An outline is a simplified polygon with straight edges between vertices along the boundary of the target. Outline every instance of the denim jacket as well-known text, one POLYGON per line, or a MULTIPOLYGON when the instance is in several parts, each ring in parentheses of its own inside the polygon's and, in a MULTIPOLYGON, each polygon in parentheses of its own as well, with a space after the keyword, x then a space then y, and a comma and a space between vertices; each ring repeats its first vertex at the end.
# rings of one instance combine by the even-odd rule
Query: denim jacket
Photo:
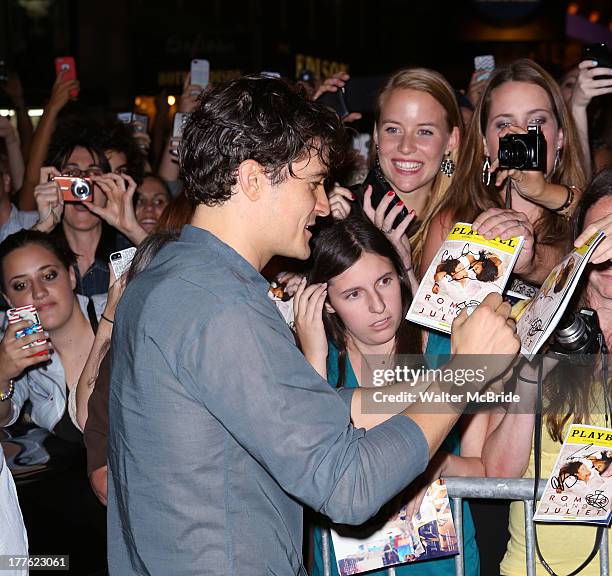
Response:
MULTIPOLYGON (((30 400, 32 406, 31 417, 35 424, 48 430, 52 430, 61 418, 66 408, 66 397, 67 391, 64 370, 59 355, 56 353, 51 355, 50 361, 25 372, 14 382, 15 388, 11 403, 12 412, 10 420, 6 426, 12 425, 17 419, 26 400, 30 400)), ((99 318, 106 304, 106 294, 92 296, 97 317, 99 318)), ((87 297, 77 294, 78 301, 84 315, 88 317, 87 309, 88 301, 87 297)))

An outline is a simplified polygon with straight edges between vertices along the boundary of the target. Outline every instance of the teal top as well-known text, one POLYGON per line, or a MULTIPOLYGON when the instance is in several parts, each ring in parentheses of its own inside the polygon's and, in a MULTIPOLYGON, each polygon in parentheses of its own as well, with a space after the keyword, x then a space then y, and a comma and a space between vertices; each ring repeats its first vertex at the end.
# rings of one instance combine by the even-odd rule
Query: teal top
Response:
MULTIPOLYGON (((397 576, 455 576, 455 557, 451 556, 446 558, 432 559, 394 567, 397 576)), ((464 576, 479 576, 480 572, 479 554, 475 539, 475 529, 468 502, 463 501, 464 559, 464 576)), ((445 335, 430 331, 426 353, 426 358, 429 365, 435 367, 444 363, 444 359, 450 355, 450 338, 445 335)), ((321 526, 317 525, 314 530, 313 557, 314 561, 311 576, 324 576, 323 567, 321 533, 321 526)), ((338 350, 330 343, 327 365, 328 373, 328 381, 334 388, 337 384, 339 375, 338 370, 338 350)), ((460 453, 460 437, 458 426, 455 426, 443 444, 442 449, 457 455, 460 453)), ((350 362, 347 361, 344 388, 355 388, 359 386, 350 362)), ((331 576, 339 576, 332 542, 330 536, 331 576)), ((379 570, 368 572, 368 576, 387 576, 387 568, 379 570)))

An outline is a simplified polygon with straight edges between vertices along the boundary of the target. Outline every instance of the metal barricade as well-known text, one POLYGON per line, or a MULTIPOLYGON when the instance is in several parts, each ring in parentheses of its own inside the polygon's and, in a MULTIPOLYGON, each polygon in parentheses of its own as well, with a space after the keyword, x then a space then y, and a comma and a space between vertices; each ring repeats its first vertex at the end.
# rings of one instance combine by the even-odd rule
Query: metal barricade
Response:
MULTIPOLYGON (((535 532, 533 521, 532 504, 534 483, 533 479, 518 478, 492 478, 452 477, 445 479, 449 497, 454 502, 454 519, 459 547, 459 553, 455 558, 455 576, 464 576, 463 553, 462 499, 469 498, 507 500, 523 500, 525 513, 526 557, 526 576, 536 576, 535 532)), ((331 559, 329 546, 330 538, 329 530, 322 530, 322 547, 324 576, 331 576, 331 559)), ((609 576, 608 539, 606 534, 602 539, 599 551, 600 555, 600 576, 609 576)), ((537 497, 540 498, 547 482, 540 480, 537 497)), ((391 576, 395 575, 395 569, 391 568, 386 571, 391 576)))

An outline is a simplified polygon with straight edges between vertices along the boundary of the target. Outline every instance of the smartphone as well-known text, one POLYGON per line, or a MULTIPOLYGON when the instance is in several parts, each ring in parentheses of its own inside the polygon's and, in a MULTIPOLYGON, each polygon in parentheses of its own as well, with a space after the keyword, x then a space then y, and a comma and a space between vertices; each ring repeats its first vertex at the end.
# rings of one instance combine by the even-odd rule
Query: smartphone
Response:
MULTIPOLYGON (((595 44, 591 44, 583 47, 582 56, 582 61, 586 60, 597 61, 597 67, 603 67, 612 68, 612 57, 609 49, 606 43, 597 43, 595 44)), ((601 75, 593 78, 595 80, 607 79, 612 78, 610 75, 601 75)))
MULTIPOLYGON (((8 309, 7 313, 8 323, 13 324, 22 320, 30 320, 32 325, 16 332, 15 337, 18 339, 31 334, 38 333, 43 333, 43 329, 36 309, 33 305, 29 305, 21 307, 8 309)), ((42 338, 21 347, 23 349, 27 349, 36 346, 42 345, 46 343, 46 339, 42 338)), ((43 355, 47 353, 46 349, 45 351, 33 355, 43 355)))
POLYGON ((474 70, 481 73, 476 77, 476 81, 479 81, 487 79, 490 77, 495 68, 495 60, 493 55, 482 55, 474 57, 474 70))
POLYGON ((190 113, 177 112, 174 117, 173 124, 172 134, 172 138, 178 139, 182 139, 183 130, 186 122, 190 115, 190 113))
POLYGON ((115 279, 120 278, 123 273, 128 269, 136 252, 136 247, 132 247, 120 251, 114 252, 110 254, 110 262, 115 279))
MULTIPOLYGON (((72 56, 56 57, 55 60, 55 64, 56 76, 63 72, 63 79, 64 81, 77 79, 75 59, 72 56)), ((74 98, 78 96, 78 90, 70 90, 70 97, 74 98)))
POLYGON ((135 132, 142 133, 146 133, 148 130, 148 116, 141 114, 130 112, 122 112, 117 114, 117 119, 121 122, 132 125, 135 132))
POLYGON ((209 78, 210 68, 209 61, 204 59, 193 59, 191 62, 191 84, 200 86, 203 91, 208 86, 209 82, 209 78))
POLYGON ((364 77, 351 77, 346 83, 344 89, 344 98, 347 109, 351 112, 358 112, 364 114, 372 114, 375 109, 377 96, 386 83, 387 78, 383 76, 366 76, 364 77))
MULTIPOLYGON (((375 211, 382 200, 387 194, 388 190, 385 190, 377 186, 372 186, 371 204, 375 211)), ((392 228, 395 229, 409 214, 405 205, 395 219, 392 228)), ((393 209, 400 200, 398 195, 394 193, 394 196, 385 212, 385 216, 393 209)))
POLYGON ((335 111, 341 119, 345 118, 349 113, 345 97, 345 88, 338 88, 337 92, 325 92, 316 100, 321 104, 335 111))

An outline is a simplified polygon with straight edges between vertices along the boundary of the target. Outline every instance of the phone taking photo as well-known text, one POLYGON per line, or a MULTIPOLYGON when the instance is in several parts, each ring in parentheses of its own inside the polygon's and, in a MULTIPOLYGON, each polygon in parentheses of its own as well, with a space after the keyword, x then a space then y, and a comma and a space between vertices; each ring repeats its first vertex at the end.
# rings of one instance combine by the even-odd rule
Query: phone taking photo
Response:
MULTIPOLYGON (((55 63, 56 77, 63 73, 63 81, 68 81, 77 80, 76 66, 74 58, 71 56, 55 57, 55 63)), ((78 96, 78 90, 75 89, 70 91, 70 97, 74 98, 78 96)))
POLYGON ((117 114, 117 119, 121 122, 127 124, 131 124, 133 128, 134 132, 141 133, 146 133, 148 130, 148 116, 132 112, 122 112, 117 114))
POLYGON ((122 275, 129 267, 133 259, 136 252, 136 247, 131 247, 126 249, 112 253, 110 256, 110 262, 115 279, 119 279, 122 275))
POLYGON ((490 77, 493 72, 495 68, 495 60, 493 55, 481 55, 474 58, 474 70, 481 73, 476 77, 476 81, 486 80, 490 77))
POLYGON ((172 138, 178 139, 182 139, 184 127, 191 113, 187 113, 177 112, 174 117, 173 121, 172 138))
MULTIPOLYGON (((597 67, 612 68, 612 56, 606 43, 595 43, 583 47, 582 56, 582 60, 597 61, 597 67)), ((601 75, 593 77, 594 80, 608 79, 612 78, 610 75, 601 75)))
POLYGON ((317 102, 335 111, 341 119, 345 118, 349 113, 345 97, 345 92, 344 88, 338 88, 336 92, 324 92, 317 100, 317 102))
MULTIPOLYGON (((43 330, 37 310, 32 304, 7 310, 8 323, 13 324, 23 320, 30 321, 32 324, 25 329, 19 330, 14 334, 17 339, 33 334, 39 333, 44 336, 43 330)), ((47 339, 41 338, 21 347, 22 349, 26 349, 45 344, 47 339)), ((47 353, 46 349, 45 351, 33 354, 33 356, 43 355, 47 353)))
POLYGON ((209 83, 210 67, 209 61, 204 59, 193 59, 191 62, 191 69, 190 67, 191 75, 191 85, 195 85, 200 86, 201 90, 206 89, 209 83))

